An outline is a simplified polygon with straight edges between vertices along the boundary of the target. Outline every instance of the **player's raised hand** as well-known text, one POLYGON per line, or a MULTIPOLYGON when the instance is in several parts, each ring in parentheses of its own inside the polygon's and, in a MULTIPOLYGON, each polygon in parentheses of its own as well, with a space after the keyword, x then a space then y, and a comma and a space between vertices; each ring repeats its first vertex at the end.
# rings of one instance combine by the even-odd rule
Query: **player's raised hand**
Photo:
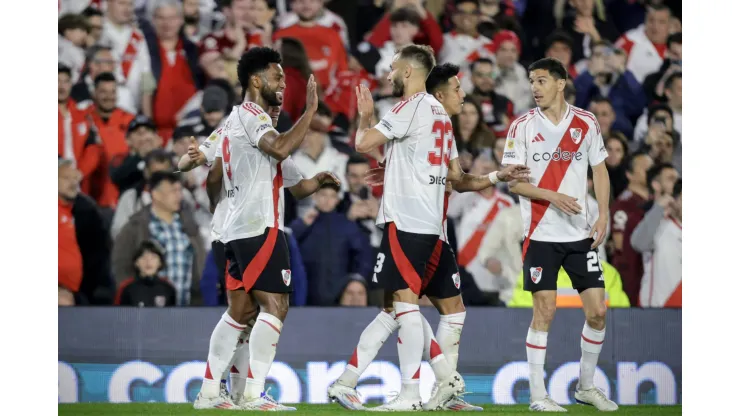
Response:
POLYGON ((507 165, 498 171, 497 176, 498 180, 508 182, 514 180, 527 181, 529 180, 530 170, 527 166, 523 165, 507 165))
POLYGON ((314 78, 314 75, 311 75, 307 83, 306 109, 307 114, 308 112, 315 113, 318 107, 318 102, 317 85, 314 78))
POLYGON ((374 112, 374 104, 373 100, 372 95, 369 90, 365 85, 361 85, 356 88, 357 104, 358 113, 359 112, 361 117, 366 117, 371 116, 374 112))
POLYGON ((338 186, 342 185, 341 184, 340 181, 333 173, 324 171, 326 172, 321 172, 315 175, 316 180, 318 181, 320 185, 322 185, 328 183, 332 183, 338 186))
POLYGON ((555 192, 551 198, 550 203, 554 205, 559 209, 569 215, 576 215, 581 212, 582 208, 577 202, 576 198, 563 194, 555 192))
POLYGON ((594 242, 592 243, 591 248, 594 249, 602 244, 605 239, 607 226, 607 217, 599 217, 592 229, 590 233, 589 238, 593 238, 594 242))
POLYGON ((384 179, 385 169, 382 167, 379 168, 371 169, 366 172, 364 176, 365 182, 367 185, 372 187, 377 186, 383 185, 384 179))

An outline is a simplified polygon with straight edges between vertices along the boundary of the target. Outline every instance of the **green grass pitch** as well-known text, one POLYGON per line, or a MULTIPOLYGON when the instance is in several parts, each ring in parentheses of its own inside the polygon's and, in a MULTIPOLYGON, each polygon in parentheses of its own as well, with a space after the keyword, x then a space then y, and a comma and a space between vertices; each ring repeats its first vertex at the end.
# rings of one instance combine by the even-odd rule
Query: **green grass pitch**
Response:
MULTIPOLYGON (((207 415, 219 415, 230 414, 232 411, 222 410, 194 410, 191 404, 174 404, 152 403, 124 404, 92 403, 82 404, 59 404, 59 416, 83 416, 87 415, 126 416, 150 416, 207 415)), ((634 416, 649 415, 681 415, 681 406, 622 406, 617 412, 609 414, 622 414, 634 416)), ((303 415, 336 415, 354 413, 342 408, 337 404, 299 404, 295 406, 299 410, 288 414, 303 415)), ((509 415, 529 413, 527 405, 504 406, 486 405, 484 413, 490 413, 500 415, 509 415)), ((596 414, 601 413, 589 406, 574 405, 566 407, 570 415, 596 414)), ((418 412, 397 412, 398 415, 413 414, 418 412)), ((261 412, 247 412, 251 413, 263 413, 261 412)))

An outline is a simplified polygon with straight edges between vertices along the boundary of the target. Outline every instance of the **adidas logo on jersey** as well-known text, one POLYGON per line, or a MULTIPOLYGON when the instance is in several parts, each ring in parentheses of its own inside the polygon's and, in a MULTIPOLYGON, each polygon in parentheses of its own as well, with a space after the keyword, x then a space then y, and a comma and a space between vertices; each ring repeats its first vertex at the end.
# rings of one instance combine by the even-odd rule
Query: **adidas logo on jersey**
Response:
POLYGON ((539 133, 533 138, 532 143, 539 142, 544 142, 545 140, 541 133, 539 133))

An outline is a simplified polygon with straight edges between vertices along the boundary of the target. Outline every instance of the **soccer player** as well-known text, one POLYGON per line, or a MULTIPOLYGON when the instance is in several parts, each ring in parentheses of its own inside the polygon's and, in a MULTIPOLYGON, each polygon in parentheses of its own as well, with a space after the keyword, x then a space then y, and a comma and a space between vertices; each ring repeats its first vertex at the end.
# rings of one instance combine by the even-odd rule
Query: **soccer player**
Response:
POLYGON ((537 107, 515 120, 510 127, 502 164, 525 164, 532 170, 531 181, 510 181, 510 191, 519 195, 524 225, 523 262, 524 288, 533 294, 533 317, 526 339, 526 347, 531 395, 530 411, 566 412, 548 396, 544 384, 544 369, 548 331, 555 313, 558 270, 562 267, 570 276, 573 286, 580 294, 586 318, 581 338, 580 376, 575 395, 577 402, 593 405, 600 410, 616 410, 618 406, 594 386, 594 375, 598 359, 605 337, 606 312, 604 282, 596 248, 605 240, 609 210, 610 183, 604 161, 607 156, 599 125, 592 113, 567 104, 563 93, 567 79, 567 71, 557 59, 545 58, 532 63, 528 69, 531 88, 537 107), (587 170, 591 165, 599 212, 589 212, 587 208, 587 170))
MULTIPOLYGON (((446 364, 456 371, 460 337, 466 313, 460 294, 459 272, 454 254, 447 241, 446 224, 447 193, 445 197, 443 226, 422 280, 420 296, 426 294, 440 313, 441 317, 435 339, 429 324, 422 316, 425 333, 424 358, 430 361, 435 374, 442 373, 446 364)), ((361 410, 362 406, 356 388, 360 376, 372 361, 385 341, 399 327, 394 318, 393 304, 386 304, 384 308, 362 333, 360 341, 342 375, 329 389, 329 396, 348 409, 361 410)), ((463 173, 458 161, 456 148, 453 137, 449 159, 450 170, 447 177, 447 191, 455 190, 461 192, 482 190, 493 185, 500 180, 527 178, 528 170, 525 166, 510 166, 500 172, 482 176, 474 176, 463 173)), ((449 116, 460 113, 465 94, 460 87, 458 66, 447 63, 434 68, 426 79, 425 87, 442 105, 449 116)), ((468 404, 458 396, 442 404, 445 409, 461 411, 482 411, 482 408, 468 404)), ((365 177, 371 185, 383 183, 385 169, 381 168, 370 172, 365 177)), ((426 403, 424 409, 432 409, 433 403, 426 403)), ((439 379, 434 389, 439 389, 439 379)))
POLYGON ((194 405, 198 408, 234 408, 233 402, 220 394, 220 377, 229 367, 239 339, 246 328, 245 323, 236 321, 247 315, 254 301, 260 308, 250 335, 249 361, 243 399, 237 406, 250 410, 296 410, 277 403, 264 392, 265 379, 274 358, 283 322, 287 314, 289 293, 292 289, 287 245, 283 232, 283 186, 288 187, 299 200, 316 191, 322 183, 339 183, 331 174, 322 173, 309 180, 304 180, 288 157, 300 145, 317 107, 316 84, 312 77, 308 80, 306 111, 291 130, 280 135, 273 127, 270 118, 262 108, 281 105, 285 84, 280 55, 270 48, 253 48, 241 57, 238 67, 238 78, 246 92, 243 104, 234 108, 222 131, 222 164, 228 204, 220 238, 226 245, 225 254, 230 264, 227 279, 229 306, 212 335, 204 383, 194 405))

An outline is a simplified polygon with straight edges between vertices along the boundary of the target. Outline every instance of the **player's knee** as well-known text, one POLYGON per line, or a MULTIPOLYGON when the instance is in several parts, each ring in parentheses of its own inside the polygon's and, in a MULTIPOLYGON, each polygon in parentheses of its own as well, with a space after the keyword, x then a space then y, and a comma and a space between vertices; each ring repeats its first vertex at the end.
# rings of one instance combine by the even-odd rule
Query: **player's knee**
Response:
POLYGON ((554 318, 556 310, 556 306, 554 303, 546 302, 540 302, 535 304, 534 311, 534 317, 535 321, 544 323, 549 324, 554 318))
POLYGON ((254 305, 249 309, 244 310, 241 315, 240 319, 238 319, 238 323, 244 325, 248 325, 255 320, 260 311, 258 306, 254 305))
POLYGON ((589 326, 594 329, 599 330, 603 329, 605 324, 607 309, 605 305, 600 305, 590 309, 586 314, 586 319, 589 326))
POLYGON ((289 305, 287 293, 285 296, 280 295, 270 296, 263 300, 260 304, 260 308, 262 312, 265 312, 278 318, 279 320, 284 321, 287 316, 289 305))
POLYGON ((461 296, 455 296, 455 297, 432 301, 435 305, 439 311, 441 315, 448 315, 465 312, 465 307, 461 296))

